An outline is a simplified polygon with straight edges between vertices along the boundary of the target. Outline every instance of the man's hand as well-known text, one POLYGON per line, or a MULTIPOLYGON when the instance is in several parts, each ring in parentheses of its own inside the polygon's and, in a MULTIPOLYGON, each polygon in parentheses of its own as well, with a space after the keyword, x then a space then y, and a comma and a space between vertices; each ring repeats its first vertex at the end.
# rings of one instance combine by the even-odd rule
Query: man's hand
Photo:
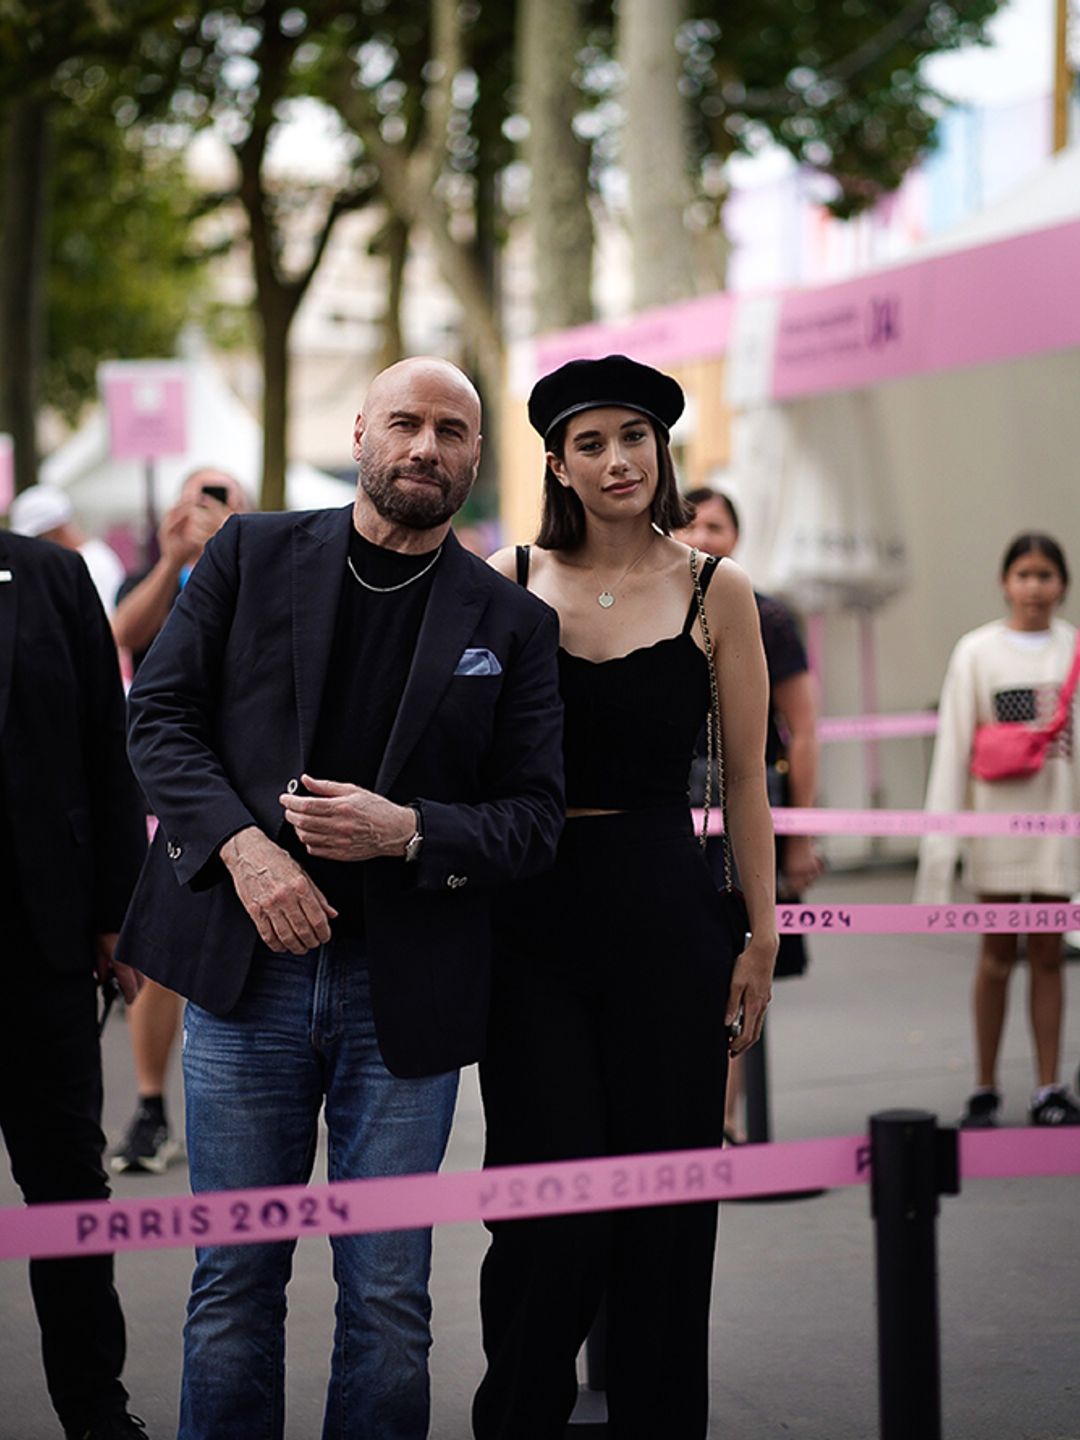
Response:
POLYGON ((416 819, 411 807, 401 806, 356 785, 313 778, 305 774, 301 779, 309 795, 283 794, 279 797, 287 820, 294 828, 309 854, 315 857, 346 862, 361 861, 376 857, 403 856, 406 844, 416 831, 416 819))
POLYGON ((178 573, 186 565, 192 565, 200 556, 204 547, 228 517, 230 513, 227 507, 208 498, 205 503, 190 501, 180 502, 169 510, 159 528, 159 543, 162 556, 178 573))
POLYGON ((99 982, 104 984, 111 972, 114 976, 127 1005, 133 1003, 145 980, 140 972, 122 963, 115 961, 114 954, 118 938, 117 932, 99 933, 96 937, 96 969, 99 982))
POLYGON ((789 836, 784 839, 781 871, 782 893, 796 896, 818 879, 823 872, 824 864, 812 837, 804 836, 789 836))
POLYGON ((238 832, 222 845, 219 853, 231 876, 239 899, 255 925, 264 944, 275 953, 304 954, 331 939, 330 922, 338 913, 293 857, 253 825, 238 832))

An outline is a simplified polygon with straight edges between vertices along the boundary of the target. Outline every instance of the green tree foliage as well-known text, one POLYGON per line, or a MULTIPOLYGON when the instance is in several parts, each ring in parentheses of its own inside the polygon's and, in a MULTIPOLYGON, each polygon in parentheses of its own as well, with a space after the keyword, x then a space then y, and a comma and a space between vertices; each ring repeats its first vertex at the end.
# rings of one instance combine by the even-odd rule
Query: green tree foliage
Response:
POLYGON ((36 418, 41 399, 47 324, 46 276, 56 119, 72 102, 60 82, 81 65, 116 66, 124 63, 146 28, 161 25, 176 6, 176 0, 92 0, 74 4, 59 0, 7 0, 0 8, 0 167, 3 208, 0 214, 0 423, 14 437, 16 484, 20 490, 35 482, 37 465, 36 418))
POLYGON ((191 231, 198 201, 190 187, 181 155, 169 150, 149 149, 136 131, 119 127, 108 106, 67 104, 52 111, 54 159, 50 189, 47 263, 45 276, 46 320, 43 397, 72 423, 96 393, 96 369, 102 359, 155 357, 174 354, 181 329, 207 305, 206 264, 191 231))
POLYGON ((267 161, 275 136, 295 101, 311 94, 326 57, 338 54, 339 30, 352 28, 355 19, 334 0, 294 4, 287 0, 241 0, 232 6, 202 2, 186 4, 171 28, 148 32, 131 76, 130 101, 137 108, 161 106, 171 123, 182 131, 212 124, 232 150, 236 163, 235 183, 207 203, 238 206, 244 218, 254 281, 254 308, 263 363, 263 469, 260 504, 269 510, 283 507, 288 446, 289 333, 299 307, 322 260, 334 229, 341 216, 370 202, 376 176, 358 149, 345 156, 339 175, 328 181, 318 165, 312 178, 276 175, 267 161))
POLYGON ((853 216, 899 186, 907 172, 934 142, 937 123, 947 104, 925 80, 920 69, 927 56, 984 40, 986 23, 1001 6, 999 0, 825 0, 690 0, 690 18, 679 35, 684 57, 684 93, 690 98, 697 174, 723 164, 735 151, 752 152, 767 135, 802 164, 832 178, 836 188, 829 207, 842 219, 853 216))

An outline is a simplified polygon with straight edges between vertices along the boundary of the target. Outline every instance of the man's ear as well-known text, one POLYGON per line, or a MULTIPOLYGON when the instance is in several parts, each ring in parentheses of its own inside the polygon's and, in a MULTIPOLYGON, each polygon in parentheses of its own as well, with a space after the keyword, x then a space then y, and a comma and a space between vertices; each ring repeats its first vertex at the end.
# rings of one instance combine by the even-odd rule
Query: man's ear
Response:
POLYGON ((353 433, 352 457, 355 461, 359 461, 360 457, 362 438, 364 430, 364 418, 362 414, 358 414, 355 419, 353 433))

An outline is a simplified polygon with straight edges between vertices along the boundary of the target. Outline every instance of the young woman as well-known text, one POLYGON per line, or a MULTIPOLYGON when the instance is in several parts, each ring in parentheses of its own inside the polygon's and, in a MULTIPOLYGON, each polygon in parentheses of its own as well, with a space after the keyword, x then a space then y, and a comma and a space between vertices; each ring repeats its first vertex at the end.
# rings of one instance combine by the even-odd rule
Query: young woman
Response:
MULTIPOLYGON (((1074 732, 1075 700, 1065 727, 1051 744, 1043 767, 1028 778, 984 781, 969 773, 975 727, 990 722, 1033 722, 1041 728, 1049 724, 1076 653, 1077 631, 1055 614, 1066 593, 1070 574, 1060 545, 1049 536, 1031 532, 1016 537, 1005 553, 1000 574, 1007 614, 962 636, 951 655, 941 695, 939 725, 926 802, 931 811, 1074 812, 1080 809, 1080 737, 1074 732)), ((1064 901, 1080 887, 1080 841, 1062 835, 974 838, 966 846, 965 879, 983 903, 1007 903, 1021 899, 1064 901)), ((1080 1107, 1058 1082, 1063 1003, 1061 935, 1036 932, 1026 937, 1031 1025, 1035 1051, 1036 1087, 1030 1106, 1030 1122, 1036 1125, 1080 1124, 1080 1107)), ((1009 984, 1017 956, 1016 934, 982 935, 973 996, 977 1067, 976 1085, 959 1123, 966 1128, 986 1128, 998 1123, 1002 1099, 996 1074, 1009 984)), ((915 895, 917 903, 948 903, 958 847, 952 836, 928 836, 922 841, 915 895)))
MULTIPOLYGON (((571 363, 537 383, 528 411, 547 448, 542 527, 536 546, 500 552, 491 563, 551 604, 561 617, 567 820, 556 867, 550 874, 516 888, 505 903, 488 1054, 481 1071, 490 1165, 721 1145, 727 1060, 757 1040, 769 998, 776 951, 773 844, 764 773, 767 682, 755 602, 749 581, 731 561, 708 562, 669 536, 687 517, 677 492, 667 433, 684 406, 676 381, 620 355, 571 363), (716 679, 729 825, 749 914, 750 939, 711 878, 691 823, 686 791, 694 743, 709 708, 716 679)), ((716 1205, 701 1203, 496 1224, 480 1287, 487 1370, 473 1409, 478 1440, 561 1440, 577 1394, 575 1358, 606 1291, 608 1302, 607 1387, 611 1440, 704 1440, 708 1406, 707 1344, 716 1205)))

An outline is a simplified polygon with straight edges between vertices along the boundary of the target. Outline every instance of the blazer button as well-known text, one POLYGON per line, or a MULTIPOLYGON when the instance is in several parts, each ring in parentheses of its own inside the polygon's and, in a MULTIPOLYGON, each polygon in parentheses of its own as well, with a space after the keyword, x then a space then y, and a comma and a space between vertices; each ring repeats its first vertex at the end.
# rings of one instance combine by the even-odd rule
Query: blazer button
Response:
POLYGON ((450 875, 446 882, 448 887, 454 889, 463 887, 467 882, 467 877, 464 876, 450 875))
POLYGON ((174 861, 179 859, 182 854, 182 848, 180 844, 173 842, 169 842, 166 847, 168 857, 174 861))
POLYGON ((298 780, 295 778, 290 778, 286 786, 286 792, 290 794, 296 793, 298 786, 298 780))

